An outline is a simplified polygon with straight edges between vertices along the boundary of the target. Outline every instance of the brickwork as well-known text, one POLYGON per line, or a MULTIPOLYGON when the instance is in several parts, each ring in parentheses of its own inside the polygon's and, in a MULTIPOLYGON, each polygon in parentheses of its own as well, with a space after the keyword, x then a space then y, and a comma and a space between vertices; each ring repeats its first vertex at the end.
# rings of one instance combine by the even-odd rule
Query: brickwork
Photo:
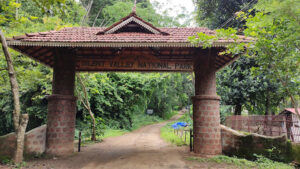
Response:
POLYGON ((216 83, 215 68, 214 64, 216 55, 216 53, 211 53, 207 50, 202 53, 199 53, 199 56, 196 57, 195 64, 195 92, 196 96, 193 97, 193 115, 194 145, 194 153, 199 154, 205 156, 217 155, 222 153, 221 144, 220 125, 219 102, 220 98, 216 95, 216 83))
MULTIPOLYGON (((42 126, 36 128, 32 130, 27 132, 25 135, 25 141, 24 145, 25 145, 24 153, 29 155, 34 154, 41 154, 45 152, 46 138, 46 130, 47 126, 46 125, 42 125, 42 126)), ((15 133, 11 133, 3 136, 0 136, 0 156, 14 157, 13 156, 16 146, 16 137, 15 133)))
POLYGON ((255 133, 263 135, 272 136, 279 136, 285 133, 287 133, 286 128, 286 124, 287 120, 286 120, 285 116, 279 115, 273 116, 271 115, 267 116, 263 115, 259 115, 243 116, 236 115, 234 116, 230 116, 226 117, 225 124, 226 126, 231 128, 235 130, 248 132, 251 133, 255 133))
POLYGON ((75 129, 76 107, 76 97, 74 97, 74 91, 75 69, 75 55, 72 55, 72 53, 67 53, 63 50, 56 52, 61 55, 56 56, 55 61, 53 77, 53 95, 48 97, 48 107, 47 124, 48 126, 47 130, 46 153, 52 155, 57 156, 62 155, 66 155, 70 154, 74 152, 74 133, 75 129))
POLYGON ((62 155, 69 154, 73 153, 74 149, 74 144, 73 146, 74 139, 75 121, 76 103, 76 99, 74 96, 56 95, 51 95, 48 99, 48 114, 47 118, 48 122, 47 137, 47 148, 46 153, 53 155, 62 155))

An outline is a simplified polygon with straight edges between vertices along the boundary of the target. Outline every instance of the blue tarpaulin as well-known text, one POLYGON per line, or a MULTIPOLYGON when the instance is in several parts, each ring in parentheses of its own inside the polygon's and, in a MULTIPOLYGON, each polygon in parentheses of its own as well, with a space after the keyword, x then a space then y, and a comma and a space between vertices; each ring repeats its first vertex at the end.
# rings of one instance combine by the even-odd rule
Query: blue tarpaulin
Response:
POLYGON ((177 125, 182 127, 186 127, 187 125, 187 123, 183 122, 177 122, 177 125))
POLYGON ((173 124, 170 126, 174 129, 179 129, 181 127, 186 127, 188 124, 184 122, 178 122, 173 124))
POLYGON ((171 126, 173 129, 178 129, 179 127, 176 123, 171 126))

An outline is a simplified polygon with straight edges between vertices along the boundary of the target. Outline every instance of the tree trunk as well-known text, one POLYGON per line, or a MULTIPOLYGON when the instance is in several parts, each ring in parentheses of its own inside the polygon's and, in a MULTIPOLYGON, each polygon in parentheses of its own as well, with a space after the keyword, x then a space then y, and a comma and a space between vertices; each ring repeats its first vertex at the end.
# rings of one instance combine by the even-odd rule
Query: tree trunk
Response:
POLYGON ((96 141, 96 121, 94 115, 94 114, 91 109, 90 106, 89 100, 88 99, 86 87, 83 82, 79 74, 77 74, 77 77, 83 90, 84 96, 83 100, 82 97, 80 100, 84 106, 88 111, 92 119, 92 124, 93 122, 92 129, 91 140, 94 141, 96 141))
POLYGON ((240 104, 236 104, 235 107, 235 111, 234 115, 241 115, 242 107, 242 105, 240 104))
POLYGON ((18 129, 16 133, 17 137, 17 147, 15 152, 14 159, 13 159, 15 163, 21 163, 23 161, 23 157, 24 145, 25 133, 29 117, 28 118, 28 114, 22 114, 20 124, 18 129))
POLYGON ((83 25, 83 24, 85 21, 87 17, 88 19, 89 14, 93 4, 93 0, 91 0, 89 4, 88 3, 87 12, 82 19, 80 23, 82 23, 79 25, 83 25))
POLYGON ((94 27, 99 16, 102 11, 103 7, 101 7, 96 16, 93 23, 92 27, 94 27))
POLYGON ((267 92, 265 106, 265 114, 266 116, 270 114, 269 111, 270 100, 269 99, 269 92, 267 88, 267 92))
POLYGON ((89 113, 92 119, 93 126, 92 127, 92 132, 91 139, 92 141, 96 141, 96 121, 94 115, 89 107, 89 113))
POLYGON ((10 81, 12 91, 14 103, 13 118, 14 127, 15 131, 17 131, 19 126, 20 118, 20 108, 19 95, 19 91, 18 84, 15 73, 10 54, 8 51, 6 40, 1 30, 0 31, 0 37, 4 54, 7 63, 8 69, 8 73, 10 81))
POLYGON ((13 118, 14 127, 17 138, 16 141, 16 148, 13 160, 14 160, 15 163, 19 163, 23 161, 24 138, 28 120, 28 114, 24 114, 20 117, 21 112, 20 107, 19 93, 19 89, 15 71, 12 62, 11 56, 8 50, 8 46, 7 45, 6 40, 1 30, 0 31, 0 39, 1 41, 4 54, 7 64, 7 68, 10 81, 13 98, 14 103, 13 118))

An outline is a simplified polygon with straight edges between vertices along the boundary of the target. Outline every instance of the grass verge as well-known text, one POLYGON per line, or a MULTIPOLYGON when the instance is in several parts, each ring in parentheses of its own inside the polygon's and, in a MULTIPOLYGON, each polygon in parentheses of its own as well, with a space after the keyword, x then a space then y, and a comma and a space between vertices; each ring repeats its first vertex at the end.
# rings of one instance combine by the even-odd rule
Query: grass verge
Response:
POLYGON ((192 121, 190 117, 189 113, 186 113, 182 116, 176 121, 171 122, 166 125, 160 129, 160 132, 161 138, 167 142, 169 142, 176 145, 177 146, 182 146, 189 145, 190 141, 190 135, 189 131, 184 132, 184 130, 189 130, 189 128, 188 127, 184 128, 180 128, 179 130, 175 130, 170 126, 173 124, 180 121, 181 122, 185 122, 189 124, 190 126, 192 125, 192 121))
POLYGON ((217 156, 210 158, 191 157, 187 158, 187 160, 200 162, 201 163, 205 163, 209 162, 216 163, 224 163, 230 165, 232 165, 238 168, 247 169, 251 169, 255 168, 260 169, 294 169, 294 167, 290 165, 284 163, 276 162, 262 156, 257 156, 257 160, 255 161, 250 161, 245 159, 241 159, 234 157, 230 157, 222 155, 218 156, 217 156))
MULTIPOLYGON (((166 141, 176 145, 177 146, 182 146, 189 145, 190 139, 190 133, 188 132, 187 131, 185 136, 184 130, 186 129, 182 128, 177 131, 173 131, 175 130, 170 126, 176 122, 170 122, 172 123, 168 123, 168 124, 161 128, 160 133, 162 139, 166 141)), ((189 130, 187 127, 186 130, 189 130)))

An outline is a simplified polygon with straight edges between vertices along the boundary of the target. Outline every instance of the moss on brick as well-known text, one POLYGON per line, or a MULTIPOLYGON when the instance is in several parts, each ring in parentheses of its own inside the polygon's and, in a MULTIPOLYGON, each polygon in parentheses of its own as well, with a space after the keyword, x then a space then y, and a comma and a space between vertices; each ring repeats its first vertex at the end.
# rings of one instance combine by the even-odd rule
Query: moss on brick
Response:
POLYGON ((295 161, 300 164, 300 144, 292 144, 292 149, 294 161, 295 161))
POLYGON ((244 158, 250 160, 256 160, 258 155, 263 155, 263 156, 276 161, 285 162, 289 162, 293 161, 293 155, 292 146, 291 142, 287 140, 285 136, 277 137, 272 137, 264 136, 256 134, 249 134, 247 135, 243 133, 233 130, 223 126, 221 131, 224 132, 223 137, 232 137, 223 139, 226 140, 230 139, 234 141, 232 145, 223 145, 223 153, 230 156, 236 156, 240 158, 244 158), (232 134, 225 134, 230 133, 232 134))

